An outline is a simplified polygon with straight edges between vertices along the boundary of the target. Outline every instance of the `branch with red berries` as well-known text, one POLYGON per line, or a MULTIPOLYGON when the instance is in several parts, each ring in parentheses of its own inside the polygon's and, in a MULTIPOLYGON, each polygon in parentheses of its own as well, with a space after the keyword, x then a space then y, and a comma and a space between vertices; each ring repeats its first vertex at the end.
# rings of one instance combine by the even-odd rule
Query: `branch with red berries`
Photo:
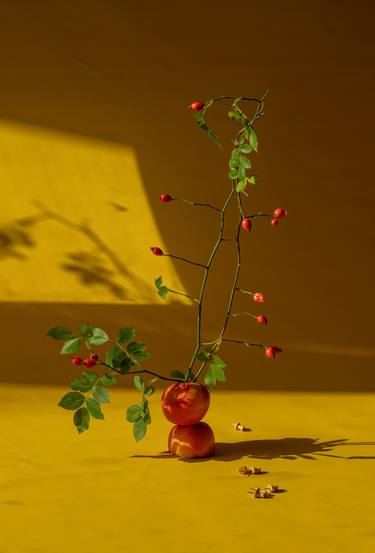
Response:
POLYGON ((240 125, 236 138, 232 140, 233 146, 229 162, 229 171, 228 176, 231 182, 231 188, 224 205, 221 209, 207 202, 198 202, 172 196, 168 193, 160 194, 160 202, 169 203, 173 201, 181 201, 190 205, 210 208, 219 214, 219 234, 206 264, 165 252, 158 247, 151 247, 152 253, 157 256, 166 256, 204 268, 204 272, 200 292, 198 297, 169 289, 163 282, 162 275, 155 279, 155 285, 161 299, 165 300, 169 292, 183 295, 197 303, 196 344, 186 376, 186 381, 196 381, 204 371, 204 381, 207 387, 212 388, 219 381, 226 381, 224 372, 225 364, 217 355, 218 350, 223 342, 241 343, 249 347, 259 347, 264 349, 266 357, 273 358, 282 351, 279 347, 240 341, 226 338, 227 327, 231 318, 244 315, 254 318, 258 324, 267 325, 269 319, 264 315, 246 311, 232 313, 233 304, 236 292, 251 295, 256 303, 264 303, 264 295, 260 292, 251 292, 238 287, 241 255, 240 238, 241 231, 250 232, 253 228, 253 220, 262 217, 270 218, 272 227, 276 227, 281 219, 287 215, 285 208, 275 208, 272 215, 262 211, 254 214, 245 215, 242 203, 242 196, 247 196, 246 189, 249 185, 255 185, 258 180, 257 175, 249 173, 252 163, 248 155, 258 151, 258 140, 254 125, 257 120, 263 115, 264 101, 267 92, 261 99, 253 98, 224 96, 211 99, 204 103, 199 101, 193 103, 189 107, 195 114, 196 121, 200 129, 208 134, 221 149, 221 144, 216 134, 207 124, 205 117, 207 110, 215 103, 222 100, 230 100, 232 104, 228 116, 236 123, 240 125), (218 337, 210 342, 202 341, 202 316, 208 275, 215 257, 222 242, 232 240, 236 243, 237 259, 232 287, 222 329, 218 337), (239 218, 236 236, 232 239, 223 237, 226 210, 235 197, 236 198, 239 212, 239 218), (256 102, 257 107, 251 120, 239 106, 240 101, 256 102), (195 371, 195 364, 198 360, 202 362, 199 368, 195 371), (209 363, 208 370, 205 366, 209 363))

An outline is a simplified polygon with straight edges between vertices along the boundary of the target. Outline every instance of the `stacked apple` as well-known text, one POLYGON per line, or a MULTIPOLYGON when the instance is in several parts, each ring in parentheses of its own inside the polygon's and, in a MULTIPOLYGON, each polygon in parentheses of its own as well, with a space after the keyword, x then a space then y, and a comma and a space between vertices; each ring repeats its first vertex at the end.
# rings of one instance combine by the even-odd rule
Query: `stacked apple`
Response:
POLYGON ((213 454, 214 450, 215 440, 213 432, 209 424, 200 421, 205 415, 208 409, 210 402, 210 395, 206 387, 202 384, 191 382, 172 383, 163 393, 161 400, 161 404, 162 410, 166 418, 175 425, 170 431, 168 439, 168 448, 172 455, 187 458, 200 458, 207 457, 213 454))

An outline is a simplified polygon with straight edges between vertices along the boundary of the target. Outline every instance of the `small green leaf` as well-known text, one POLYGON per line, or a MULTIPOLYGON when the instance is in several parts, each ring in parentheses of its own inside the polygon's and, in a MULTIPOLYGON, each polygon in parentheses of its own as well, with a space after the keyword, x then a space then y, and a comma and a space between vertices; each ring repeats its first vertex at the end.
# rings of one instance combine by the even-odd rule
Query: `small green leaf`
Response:
POLYGON ((256 184, 257 183, 259 179, 257 175, 252 175, 249 177, 247 177, 247 181, 252 184, 256 184))
POLYGON ((123 349, 119 347, 119 346, 115 344, 106 352, 105 360, 106 364, 110 366, 112 368, 116 368, 120 367, 122 362, 127 358, 127 356, 123 349))
POLYGON ((141 411, 141 407, 138 405, 132 405, 127 408, 126 417, 126 418, 129 422, 133 423, 137 421, 141 418, 142 414, 141 411))
POLYGON ((100 404, 93 398, 90 398, 86 399, 86 407, 89 413, 93 418, 102 420, 103 418, 104 420, 104 416, 101 410, 100 404))
POLYGON ((156 288, 160 289, 159 288, 163 285, 163 278, 161 274, 159 277, 155 278, 155 280, 154 280, 156 288))
POLYGON ((145 361, 151 358, 151 355, 148 353, 144 351, 137 351, 131 354, 132 359, 133 359, 139 362, 141 361, 145 361))
POLYGON ((121 374, 126 374, 129 370, 133 364, 133 362, 131 358, 129 357, 127 357, 121 362, 120 369, 121 374))
POLYGON ((63 346, 60 352, 60 354, 73 354, 77 353, 80 349, 82 344, 82 338, 80 337, 76 337, 78 338, 73 338, 66 341, 63 346))
POLYGON ((146 424, 151 424, 151 416, 149 412, 148 412, 144 418, 143 419, 146 424))
POLYGON ((92 385, 90 382, 83 378, 79 378, 74 380, 70 382, 70 387, 74 390, 78 390, 82 392, 86 392, 92 389, 92 385))
POLYGON ((258 145, 257 136, 254 129, 252 127, 250 130, 249 140, 250 146, 251 146, 253 150, 258 151, 258 145))
POLYGON ((123 327, 118 331, 116 338, 116 342, 119 344, 126 344, 135 338, 135 329, 132 325, 128 325, 123 327))
POLYGON ((97 402, 101 404, 110 402, 108 390, 102 386, 94 386, 92 392, 93 390, 93 395, 97 402))
POLYGON ((170 372, 170 376, 173 378, 183 381, 185 381, 186 377, 185 373, 181 371, 175 370, 174 370, 170 372))
POLYGON ((72 331, 65 327, 60 327, 56 326, 48 330, 47 334, 46 335, 51 337, 56 340, 68 340, 74 337, 75 335, 72 331))
POLYGON ((93 328, 91 337, 88 340, 89 343, 93 345, 101 345, 109 341, 109 337, 105 331, 99 328, 93 328))
POLYGON ((240 193, 241 192, 246 189, 247 184, 247 180, 242 180, 238 182, 236 186, 236 192, 240 193))
POLYGON ((146 349, 146 344, 145 344, 141 342, 136 342, 136 341, 129 344, 128 343, 127 350, 128 354, 132 355, 131 354, 136 352, 143 351, 146 349))
POLYGON ((141 400, 141 408, 143 412, 147 413, 148 411, 148 401, 147 397, 143 396, 141 400))
POLYGON ((111 375, 105 374, 104 375, 100 377, 100 381, 103 385, 107 386, 111 386, 115 384, 116 384, 116 380, 111 375))
POLYGON ((90 383, 92 384, 96 382, 98 378, 98 374, 94 372, 90 371, 85 371, 82 376, 90 383))
POLYGON ((238 178, 238 173, 237 169, 232 169, 234 170, 231 170, 228 174, 229 179, 233 180, 238 178))
POLYGON ((252 165, 249 159, 246 157, 242 155, 240 157, 240 167, 244 167, 246 169, 251 168, 252 165))
POLYGON ((203 115, 201 111, 199 111, 194 113, 194 116, 198 124, 202 121, 203 117, 203 115))
POLYGON ((226 379, 224 371, 222 367, 215 366, 211 366, 211 373, 215 380, 222 382, 226 382, 226 379))
POLYGON ((210 364, 210 366, 220 367, 221 368, 225 368, 226 366, 225 362, 217 355, 214 355, 210 364))
POLYGON ((85 400, 85 396, 81 393, 76 391, 72 392, 69 392, 63 396, 59 403, 58 404, 59 406, 65 409, 71 410, 75 410, 80 407, 81 407, 85 400))
POLYGON ((241 115, 236 111, 232 110, 228 112, 228 117, 233 120, 237 122, 240 121, 241 117, 241 115))
POLYGON ((204 377, 204 382, 209 391, 210 390, 215 386, 216 382, 215 378, 214 377, 211 373, 210 368, 206 373, 204 377))
POLYGON ((222 149, 222 145, 217 136, 211 129, 207 129, 207 132, 210 137, 216 144, 220 149, 222 149))
POLYGON ((204 351, 202 351, 198 353, 196 357, 200 360, 204 362, 209 360, 209 354, 204 351))
POLYGON ((138 390, 143 391, 144 389, 144 383, 142 377, 138 375, 137 375, 135 376, 134 377, 134 385, 138 390))
POLYGON ((84 407, 82 407, 75 412, 73 419, 73 421, 79 433, 83 432, 89 428, 90 420, 90 416, 88 410, 84 407))
POLYGON ((141 440, 146 434, 147 430, 147 425, 145 421, 141 419, 134 423, 133 429, 133 433, 135 438, 137 442, 141 440))
POLYGON ((246 154, 250 153, 252 151, 252 147, 248 144, 244 143, 240 145, 239 149, 241 153, 246 154))
POLYGON ((80 333, 82 337, 89 338, 91 335, 92 337, 93 329, 93 325, 85 323, 80 326, 80 333))
POLYGON ((146 386, 144 390, 144 395, 149 396, 151 396, 155 391, 156 390, 155 387, 151 386, 146 386))
POLYGON ((161 286, 158 291, 158 295, 159 295, 161 299, 165 300, 168 294, 169 290, 166 286, 161 286))

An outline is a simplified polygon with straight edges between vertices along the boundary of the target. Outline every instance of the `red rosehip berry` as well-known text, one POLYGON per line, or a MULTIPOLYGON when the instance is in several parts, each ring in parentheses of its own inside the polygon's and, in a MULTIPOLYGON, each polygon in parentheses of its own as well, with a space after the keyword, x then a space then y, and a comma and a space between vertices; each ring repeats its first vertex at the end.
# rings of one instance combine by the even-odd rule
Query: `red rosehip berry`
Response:
POLYGON ((164 255, 163 250, 158 247, 151 247, 150 249, 154 255, 159 256, 160 256, 164 255))
POLYGON ((172 199, 173 198, 169 195, 170 194, 164 193, 160 195, 160 201, 165 202, 170 202, 172 199))
POLYGON ((93 353, 90 354, 90 359, 94 360, 96 362, 98 361, 99 357, 97 354, 93 353))
POLYGON ((274 211, 274 215, 275 219, 279 219, 287 215, 287 213, 285 209, 283 208, 276 208, 274 211))
POLYGON ((276 354, 283 351, 283 350, 276 346, 271 346, 266 348, 265 353, 266 357, 271 358, 275 358, 276 354))
POLYGON ((190 107, 193 111, 201 111, 203 109, 204 105, 205 104, 199 101, 195 101, 197 102, 192 103, 190 107))
POLYGON ((279 220, 274 218, 274 219, 271 220, 271 224, 274 228, 275 227, 279 224, 279 220))
POLYGON ((96 361, 93 359, 89 359, 91 358, 87 359, 83 361, 83 365, 84 365, 88 368, 90 368, 96 365, 96 361))
POLYGON ((250 231, 252 227, 252 223, 250 219, 248 218, 243 218, 241 223, 241 227, 246 231, 248 232, 250 231))
POLYGON ((255 302, 262 303, 264 303, 264 297, 262 293, 261 292, 257 292, 253 294, 253 298, 255 302))
POLYGON ((266 317, 263 315, 259 315, 257 318, 257 322, 260 324, 262 324, 267 325, 268 321, 266 317))
POLYGON ((78 357, 73 357, 72 360, 72 364, 78 366, 82 364, 82 359, 78 357))

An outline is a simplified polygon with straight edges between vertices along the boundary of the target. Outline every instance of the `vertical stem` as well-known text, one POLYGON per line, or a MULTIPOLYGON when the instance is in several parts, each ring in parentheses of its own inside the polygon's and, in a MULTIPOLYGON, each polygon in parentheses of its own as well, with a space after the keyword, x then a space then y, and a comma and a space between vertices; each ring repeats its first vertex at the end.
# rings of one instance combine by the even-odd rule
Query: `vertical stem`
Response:
POLYGON ((234 186, 232 186, 232 190, 227 198, 223 207, 220 211, 220 229, 218 238, 211 253, 205 270, 198 301, 198 310, 196 328, 196 346, 189 365, 187 380, 189 380, 191 376, 191 370, 194 364, 198 352, 201 345, 202 310, 203 306, 203 300, 209 272, 210 268, 223 236, 224 226, 225 212, 235 191, 234 186))

